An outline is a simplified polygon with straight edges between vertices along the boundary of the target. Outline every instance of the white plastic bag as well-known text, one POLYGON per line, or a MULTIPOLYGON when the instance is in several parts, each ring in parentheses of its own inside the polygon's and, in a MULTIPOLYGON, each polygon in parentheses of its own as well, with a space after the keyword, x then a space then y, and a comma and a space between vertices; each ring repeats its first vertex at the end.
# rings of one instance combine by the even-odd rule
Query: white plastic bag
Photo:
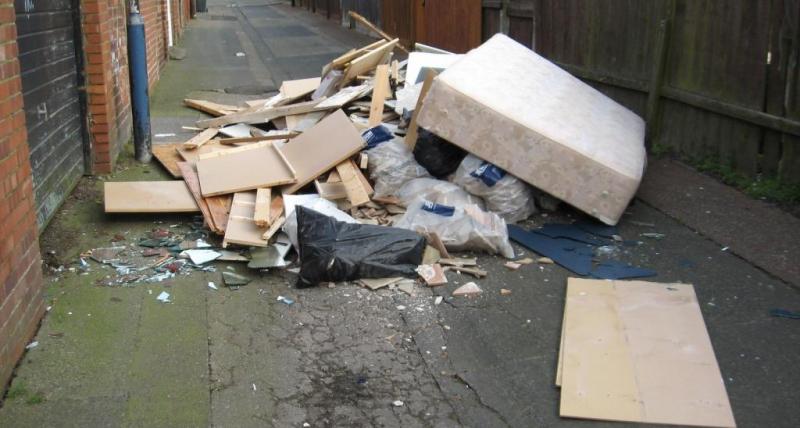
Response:
POLYGON ((417 163, 412 153, 405 144, 404 140, 398 136, 393 139, 380 143, 374 147, 367 150, 369 175, 374 182, 374 192, 376 197, 395 195, 400 188, 407 182, 413 179, 430 176, 426 169, 417 163))
POLYGON ((414 202, 421 201, 427 201, 442 205, 462 207, 471 204, 476 205, 483 210, 484 203, 481 198, 471 195, 456 185, 450 182, 429 178, 419 178, 406 182, 395 195, 400 201, 403 206, 410 207, 414 202))
POLYGON ((507 227, 505 221, 496 214, 484 211, 476 205, 472 204, 457 206, 450 206, 438 204, 427 201, 417 200, 409 206, 406 213, 394 226, 412 230, 424 235, 435 231, 447 249, 455 251, 472 250, 484 251, 493 254, 498 253, 507 258, 514 258, 514 252, 509 241, 507 227))
POLYGON ((486 209, 496 213, 509 223, 514 223, 526 219, 537 211, 533 192, 527 184, 490 163, 483 160, 473 155, 468 155, 461 163, 456 172, 449 178, 452 182, 462 187, 471 194, 483 198, 486 205, 486 209))

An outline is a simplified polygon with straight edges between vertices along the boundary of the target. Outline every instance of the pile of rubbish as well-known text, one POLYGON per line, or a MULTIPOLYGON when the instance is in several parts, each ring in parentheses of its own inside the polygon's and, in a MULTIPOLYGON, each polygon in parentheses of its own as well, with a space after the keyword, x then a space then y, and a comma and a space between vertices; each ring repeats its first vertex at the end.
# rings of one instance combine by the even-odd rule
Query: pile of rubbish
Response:
MULTIPOLYGON (((499 34, 465 56, 433 49, 411 52, 405 61, 392 59, 399 39, 384 39, 344 54, 326 65, 318 78, 284 81, 277 95, 236 106, 186 98, 185 105, 213 116, 196 122, 196 135, 185 142, 154 146, 154 155, 177 180, 149 182, 105 182, 105 212, 200 212, 209 231, 221 238, 220 250, 235 246, 251 249, 250 267, 261 269, 288 267, 285 257, 293 246, 299 256, 299 287, 345 280, 418 277, 422 265, 444 270, 430 254, 449 259, 448 251, 477 251, 513 259, 515 255, 509 239, 509 226, 565 202, 608 224, 615 224, 635 192, 644 168, 643 122, 637 116, 508 37, 499 34)), ((203 256, 212 259, 221 252, 209 248, 203 256)))

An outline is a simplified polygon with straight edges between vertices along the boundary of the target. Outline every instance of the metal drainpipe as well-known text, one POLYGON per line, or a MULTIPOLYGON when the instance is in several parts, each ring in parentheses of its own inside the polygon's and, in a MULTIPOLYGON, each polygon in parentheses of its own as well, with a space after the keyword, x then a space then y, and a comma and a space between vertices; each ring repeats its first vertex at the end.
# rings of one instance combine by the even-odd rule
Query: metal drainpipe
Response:
POLYGON ((151 149, 152 143, 149 103, 146 45, 144 21, 142 16, 139 12, 138 1, 131 0, 127 31, 130 85, 132 110, 133 115, 134 149, 136 160, 145 163, 150 162, 152 155, 151 149))
POLYGON ((167 38, 167 46, 172 48, 173 44, 173 28, 172 15, 171 6, 172 0, 165 0, 166 4, 167 25, 168 29, 167 38))

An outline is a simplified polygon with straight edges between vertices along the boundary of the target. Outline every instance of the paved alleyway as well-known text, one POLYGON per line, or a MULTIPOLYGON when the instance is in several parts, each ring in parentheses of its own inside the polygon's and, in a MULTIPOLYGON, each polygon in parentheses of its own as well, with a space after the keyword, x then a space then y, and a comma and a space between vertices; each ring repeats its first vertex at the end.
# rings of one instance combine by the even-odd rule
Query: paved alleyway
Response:
MULTIPOLYGON (((49 310, 37 338, 39 345, 26 354, 0 413, 0 427, 83 426, 216 426, 220 427, 383 426, 566 427, 631 425, 559 419, 557 389, 553 387, 567 272, 560 267, 531 265, 510 272, 499 258, 477 254, 479 263, 490 275, 479 282, 486 292, 479 298, 446 300, 438 307, 433 301, 473 278, 449 274, 450 285, 421 290, 413 297, 394 290, 371 292, 351 284, 295 290, 293 274, 282 270, 259 275, 231 263, 217 262, 217 273, 195 273, 162 283, 116 288, 94 285, 109 272, 93 264, 90 272, 72 271, 81 252, 106 245, 119 233, 132 241, 156 226, 187 230, 191 216, 105 216, 102 211, 102 180, 85 177, 40 239, 47 264, 49 310), (255 280, 238 290, 209 290, 208 280, 221 284, 220 272, 230 266, 255 280), (155 296, 165 289, 172 293, 174 304, 156 303, 155 296), (297 300, 291 307, 275 300, 279 294, 297 300), (511 289, 512 295, 499 295, 500 288, 511 289)), ((623 255, 626 260, 658 270, 656 281, 694 283, 739 427, 793 427, 800 416, 800 372, 796 369, 800 340, 800 321, 769 317, 770 308, 800 309, 800 291, 644 202, 637 199, 619 226, 622 237, 643 242, 623 255), (663 240, 639 239, 640 232, 665 233, 663 240)), ((335 56, 370 39, 302 10, 261 0, 210 0, 209 12, 190 24, 181 43, 189 53, 183 61, 171 61, 152 96, 155 133, 177 133, 181 140, 180 126, 191 124, 202 115, 182 107, 182 98, 191 97, 234 103, 274 91, 283 79, 318 76, 322 65, 335 56)), ((168 177, 158 164, 138 165, 125 152, 111 180, 154 180, 168 177)), ((565 211, 556 215, 533 217, 527 226, 577 217, 577 213, 565 211)))

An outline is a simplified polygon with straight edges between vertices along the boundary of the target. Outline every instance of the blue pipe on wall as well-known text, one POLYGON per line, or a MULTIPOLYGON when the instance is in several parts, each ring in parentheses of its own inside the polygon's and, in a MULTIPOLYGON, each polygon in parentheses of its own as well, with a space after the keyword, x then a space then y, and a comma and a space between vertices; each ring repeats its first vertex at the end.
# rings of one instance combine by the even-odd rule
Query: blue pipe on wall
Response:
POLYGON ((150 162, 152 155, 151 149, 152 143, 149 102, 146 45, 145 40, 144 21, 135 2, 131 2, 127 31, 128 47, 129 69, 131 97, 133 118, 134 150, 136 160, 143 162, 150 162))

